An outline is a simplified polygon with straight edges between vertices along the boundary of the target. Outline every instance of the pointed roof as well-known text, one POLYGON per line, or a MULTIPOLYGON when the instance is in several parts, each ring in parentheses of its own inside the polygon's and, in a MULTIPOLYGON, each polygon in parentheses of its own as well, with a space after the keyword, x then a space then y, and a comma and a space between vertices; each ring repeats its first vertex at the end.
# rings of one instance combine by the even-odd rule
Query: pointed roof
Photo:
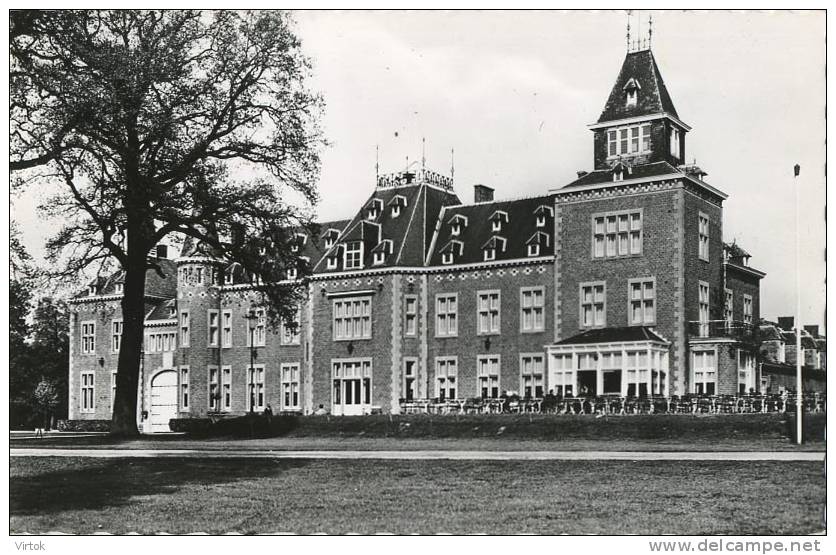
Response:
POLYGON ((627 54, 617 79, 597 123, 600 123, 663 113, 667 113, 678 119, 678 115, 663 80, 651 50, 648 49, 627 54), (639 88, 638 99, 635 105, 628 106, 625 100, 625 90, 632 81, 631 88, 635 86, 639 88))

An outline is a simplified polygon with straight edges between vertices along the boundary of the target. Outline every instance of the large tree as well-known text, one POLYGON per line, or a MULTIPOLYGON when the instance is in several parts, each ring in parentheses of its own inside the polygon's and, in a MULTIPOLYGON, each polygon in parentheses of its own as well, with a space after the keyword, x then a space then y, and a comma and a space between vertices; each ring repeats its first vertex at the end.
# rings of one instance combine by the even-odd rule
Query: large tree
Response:
POLYGON ((316 201, 314 182, 318 171, 321 136, 317 122, 323 102, 305 86, 310 69, 288 14, 277 12, 117 11, 11 12, 10 47, 12 168, 26 175, 22 181, 52 188, 58 193, 49 203, 48 214, 62 217, 66 224, 47 245, 52 256, 62 261, 65 276, 113 260, 126 272, 122 305, 124 328, 119 358, 112 428, 114 434, 137 435, 135 417, 142 335, 145 276, 148 269, 162 270, 147 255, 161 239, 176 233, 204 243, 218 256, 239 262, 250 275, 259 275, 271 313, 290 320, 298 291, 278 283, 287 268, 298 263, 291 247, 292 229, 310 224, 308 207, 316 201))

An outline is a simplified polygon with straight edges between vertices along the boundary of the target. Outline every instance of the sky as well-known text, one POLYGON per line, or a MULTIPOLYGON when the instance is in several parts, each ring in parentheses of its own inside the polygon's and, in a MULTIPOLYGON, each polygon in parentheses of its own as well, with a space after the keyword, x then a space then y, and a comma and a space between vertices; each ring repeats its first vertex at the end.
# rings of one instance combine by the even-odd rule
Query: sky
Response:
MULTIPOLYGON (((374 188, 376 145, 382 174, 399 170, 422 156, 422 137, 426 142, 427 167, 449 175, 454 148, 455 188, 463 202, 472 201, 472 184, 481 183, 495 188, 497 199, 537 195, 571 182, 579 170, 592 170, 592 132, 585 126, 597 120, 626 54, 626 11, 573 12, 305 11, 295 13, 303 50, 313 61, 312 89, 320 91, 327 102, 322 124, 330 144, 323 152, 317 214, 322 220, 349 218, 374 188)), ((653 13, 653 52, 681 120, 693 127, 686 140, 686 157, 708 172, 706 181, 730 195, 724 204, 724 241, 735 240, 752 254, 751 265, 768 274, 761 284, 761 316, 771 319, 795 312, 795 242, 794 187, 799 186, 801 219, 802 323, 824 325, 825 293, 825 12, 707 12, 657 11, 653 13), (801 176, 794 181, 791 167, 801 164, 801 176)), ((30 194, 13 200, 12 216, 22 225, 24 243, 37 255, 53 226, 38 219, 32 207, 38 200, 30 194)), ((633 12, 633 36, 646 36, 648 12, 633 12)))

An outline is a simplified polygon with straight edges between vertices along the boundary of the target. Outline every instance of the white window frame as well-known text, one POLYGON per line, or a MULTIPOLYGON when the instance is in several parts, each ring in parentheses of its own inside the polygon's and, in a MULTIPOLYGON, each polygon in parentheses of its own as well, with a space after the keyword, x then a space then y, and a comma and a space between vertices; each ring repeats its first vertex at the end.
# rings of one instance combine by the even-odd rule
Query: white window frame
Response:
POLYGON ((418 295, 404 295, 404 336, 417 336, 418 320, 418 295))
POLYGON ((456 399, 460 392, 458 386, 458 356, 440 356, 435 358, 435 397, 441 399, 456 399), (452 391, 454 395, 449 394, 452 391))
POLYGON ((637 105, 638 93, 638 89, 634 87, 626 91, 626 107, 632 107, 637 105))
POLYGON ((263 411, 266 405, 266 376, 265 365, 262 363, 246 366, 246 388, 245 392, 246 396, 246 408, 247 412, 259 412, 263 411), (255 400, 252 399, 254 393, 255 400))
POLYGON ((392 218, 396 218, 400 216, 401 210, 400 204, 395 203, 397 204, 392 205, 391 210, 391 216, 392 218))
POLYGON ((701 260, 708 262, 710 258, 710 220, 709 215, 703 212, 699 212, 698 221, 698 255, 701 260))
POLYGON ((753 296, 748 294, 743 294, 743 319, 744 323, 753 324, 753 296))
POLYGON ((338 265, 338 260, 336 256, 329 256, 326 260, 326 268, 330 270, 337 269, 338 265))
POLYGON ((647 154, 651 152, 651 123, 643 123, 637 125, 616 127, 608 129, 606 135, 607 155, 607 159, 614 159, 620 156, 629 156, 647 154))
POLYGON ((282 363, 280 366, 280 401, 282 410, 291 411, 299 410, 301 405, 301 392, 300 388, 301 380, 301 371, 299 363, 282 363))
POLYGON ((542 398, 545 393, 545 355, 541 352, 535 353, 520 353, 519 358, 520 380, 520 386, 519 393, 521 397, 525 398, 526 378, 530 379, 531 383, 531 393, 530 398, 542 398), (536 395, 538 384, 539 386, 541 395, 536 395), (530 361, 530 366, 527 367, 527 361, 530 361))
POLYGON ((373 265, 382 265, 385 261, 385 252, 381 251, 378 251, 373 253, 373 265))
POLYGON ((458 310, 459 306, 458 297, 458 293, 440 293, 435 295, 435 337, 458 337, 458 310), (452 300, 454 304, 454 309, 450 311, 450 301, 452 300), (444 311, 440 309, 441 305, 441 301, 444 301, 444 311))
POLYGON ((190 386, 189 373, 190 371, 189 366, 181 366, 179 372, 179 377, 178 400, 180 412, 190 412, 190 386))
POLYGON ((520 287, 520 333, 539 333, 545 331, 545 287, 542 286, 520 287), (530 294, 531 304, 526 306, 526 294, 530 294), (531 325, 526 325, 527 319, 531 325), (539 297, 539 304, 537 301, 539 297))
POLYGON ((361 386, 360 393, 361 398, 360 402, 350 403, 353 405, 361 405, 367 407, 371 407, 373 400, 373 358, 364 358, 332 359, 331 363, 332 371, 331 391, 332 403, 332 407, 346 407, 344 385, 346 380, 351 380, 360 379, 361 386), (339 396, 335 395, 334 382, 339 382, 339 396), (347 377, 347 370, 350 368, 352 376, 347 377))
POLYGON ((287 279, 287 280, 292 281, 296 280, 298 276, 298 270, 295 268, 288 268, 286 273, 287 279))
POLYGON ((492 221, 492 231, 495 232, 500 232, 502 227, 502 220, 499 218, 497 218, 492 221))
POLYGON ((676 158, 680 160, 680 149, 681 151, 680 137, 681 133, 679 129, 675 127, 671 127, 670 136, 670 154, 676 158))
POLYGON ((643 209, 635 209, 596 213, 591 216, 591 257, 596 260, 641 256, 643 252, 644 224, 643 209))
POLYGON ((372 339, 372 296, 355 296, 333 299, 332 310, 333 337, 335 341, 346 341, 372 339), (359 305, 360 313, 356 315, 356 309, 359 305), (358 324, 360 328, 360 333, 356 333, 358 324))
POLYGON ((496 249, 494 248, 485 248, 483 251, 483 260, 486 261, 491 261, 495 260, 496 256, 496 249))
POLYGON ((80 403, 79 401, 80 412, 85 413, 95 413, 95 371, 81 371, 80 388, 80 403))
POLYGON ((418 357, 403 357, 403 371, 401 383, 401 398, 407 400, 413 400, 417 397, 418 367, 418 357), (412 381, 412 388, 413 394, 412 399, 409 398, 407 394, 408 389, 407 382, 411 379, 412 381))
POLYGON ((591 281, 589 282, 583 282, 579 283, 579 302, 578 323, 580 329, 589 329, 606 327, 607 315, 607 289, 605 281, 591 281), (590 305, 592 309, 592 324, 586 324, 584 317, 584 305, 590 305), (585 302, 584 288, 591 288, 592 298, 591 302, 585 302), (602 302, 596 298, 597 288, 601 287, 602 302), (598 323, 596 316, 599 312, 597 308, 600 304, 600 312, 602 316, 602 322, 598 323))
POLYGON ((252 332, 249 328, 247 331, 247 346, 264 347, 266 346, 266 311, 263 309, 253 309, 253 312, 256 317, 252 332))
POLYGON ((528 249, 527 253, 529 257, 539 256, 540 252, 540 245, 536 243, 532 243, 528 245, 528 249))
POLYGON ((500 397, 502 393, 501 388, 501 355, 497 354, 491 354, 487 355, 478 355, 476 363, 477 392, 477 396, 486 399, 496 399, 500 397), (487 390, 487 394, 483 394, 483 389, 487 390))
POLYGON ((221 380, 220 390, 221 394, 220 403, 220 410, 223 412, 228 412, 232 410, 232 397, 233 399, 232 391, 232 368, 228 365, 223 365, 220 370, 221 380))
POLYGON ((110 372, 111 378, 111 384, 110 407, 109 407, 111 414, 115 404, 116 391, 117 385, 117 370, 113 370, 110 372))
POLYGON ((287 325, 283 320, 281 324, 280 336, 282 345, 299 345, 301 341, 301 309, 297 308, 295 312, 295 320, 291 323, 296 323, 294 331, 294 326, 287 325))
POLYGON ((94 320, 86 320, 80 322, 80 334, 81 354, 94 354, 96 350, 96 324, 94 320))
POLYGON ((215 309, 209 309, 207 312, 207 346, 212 347, 220 347, 221 323, 220 311, 215 309), (213 326, 213 315, 215 323, 213 326), (214 331, 214 337, 212 336, 214 331))
POLYGON ((451 252, 446 252, 442 254, 442 264, 447 265, 453 264, 453 253, 451 252))
POLYGON ((726 322, 727 326, 731 325, 734 319, 733 306, 734 308, 734 291, 729 288, 724 288, 724 321, 726 322))
POLYGON ((628 303, 628 325, 633 326, 647 326, 656 324, 656 302, 657 296, 655 276, 648 277, 628 279, 627 293, 628 303), (639 297, 634 299, 634 285, 639 285, 639 297), (640 316, 637 320, 635 317, 635 305, 639 304, 640 316), (650 297, 647 296, 647 283, 651 284, 650 291, 650 297))
POLYGON ((209 412, 216 412, 220 411, 222 399, 221 388, 221 373, 219 367, 214 365, 209 365, 207 368, 207 408, 209 412), (213 399, 213 395, 217 395, 218 399, 213 399))
POLYGON ((496 289, 476 291, 476 298, 477 335, 497 335, 501 333, 501 290, 496 289), (483 306, 483 300, 487 301, 487 307, 483 306))
POLYGON ((699 337, 708 337, 710 330, 710 286, 708 282, 700 280, 698 283, 698 301, 699 333, 699 337))
POLYGON ((451 227, 451 235, 454 236, 459 236, 461 233, 462 226, 461 222, 458 220, 452 224, 451 227))
POLYGON ((351 241, 344 243, 343 254, 344 261, 343 270, 360 269, 363 267, 364 249, 364 245, 362 241, 351 241))
POLYGON ((717 395, 718 381, 718 362, 716 349, 702 349, 691 352, 692 367, 692 393, 697 394, 699 391, 698 385, 702 384, 702 395, 717 395), (706 356, 710 356, 713 366, 706 366, 706 356), (713 392, 708 392, 708 384, 713 384, 713 392))
POLYGON ((111 353, 119 353, 121 346, 121 340, 123 332, 124 327, 124 323, 122 319, 114 319, 111 323, 112 332, 111 335, 111 353))
POLYGON ((221 342, 223 348, 231 348, 233 345, 233 311, 231 310, 225 309, 221 311, 221 342))

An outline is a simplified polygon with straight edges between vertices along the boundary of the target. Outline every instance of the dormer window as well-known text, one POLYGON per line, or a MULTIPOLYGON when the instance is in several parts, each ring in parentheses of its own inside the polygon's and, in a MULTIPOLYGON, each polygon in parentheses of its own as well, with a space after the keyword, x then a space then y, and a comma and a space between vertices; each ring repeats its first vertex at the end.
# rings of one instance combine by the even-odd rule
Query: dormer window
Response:
POLYGON ((91 296, 95 296, 97 293, 97 286, 95 285, 90 285, 88 289, 88 295, 91 296))
POLYGON ((442 264, 446 265, 453 264, 455 256, 461 256, 463 248, 463 242, 456 240, 451 240, 441 249, 442 259, 442 264))
POLYGON ((626 105, 629 107, 637 105, 637 89, 627 90, 626 105))
POLYGON ((540 248, 539 244, 534 243, 536 244, 529 244, 528 247, 528 256, 539 256, 540 252, 540 248))
POLYGON ((298 272, 296 268, 289 268, 287 271, 287 279, 290 280, 296 280, 298 275, 298 272))
POLYGON ((226 271, 224 275, 224 283, 228 285, 233 283, 233 271, 232 267, 226 269, 226 271))
POLYGON ((631 172, 630 167, 622 163, 617 163, 613 168, 613 181, 618 182, 622 181, 629 176, 631 172))
POLYGON ((367 220, 373 220, 377 219, 380 215, 383 203, 381 199, 374 198, 366 205, 367 213, 367 220))
POLYGON ((497 232, 501 231, 504 223, 508 223, 508 216, 507 212, 501 210, 497 210, 491 215, 490 219, 492 223, 492 231, 497 232))
POLYGON ((176 307, 174 306, 169 306, 168 313, 169 319, 175 318, 176 316, 176 307))
POLYGON ((484 249, 484 261, 491 261, 495 260, 496 256, 496 249, 494 248, 486 248, 488 249, 484 249))
POLYGON ((400 216, 403 207, 407 207, 407 201, 405 196, 398 194, 393 197, 389 202, 391 209, 391 214, 392 218, 396 218, 400 216))
POLYGON ((400 205, 393 205, 391 209, 391 215, 393 218, 397 218, 400 214, 400 205))
POLYGON ((292 244, 291 250, 295 253, 299 251, 301 247, 306 244, 307 236, 303 233, 296 233, 294 236, 294 241, 292 244))
POLYGON ((385 259, 385 253, 384 253, 380 251, 374 253, 373 258, 373 264, 376 265, 380 265, 384 263, 385 259))
POLYGON ((330 236, 325 239, 325 248, 328 249, 332 248, 334 244, 335 240, 331 237, 330 236))
POLYGON ((391 240, 385 239, 372 249, 373 257, 372 261, 373 265, 380 265, 384 264, 387 255, 392 253, 393 249, 393 244, 391 240))
POLYGON ((338 264, 338 260, 336 256, 331 256, 327 258, 326 263, 326 267, 330 270, 337 269, 338 264))
POLYGON ((451 230, 451 235, 455 236, 459 236, 461 233, 461 229, 462 229, 461 225, 458 221, 452 225, 451 230))
POLYGON ((459 214, 456 214, 447 221, 451 224, 451 236, 457 236, 461 235, 462 230, 467 226, 468 221, 467 217, 459 214))
POLYGON ((550 207, 545 205, 541 205, 534 211, 536 218, 536 227, 541 228, 546 227, 547 217, 553 216, 553 209, 550 207))
POLYGON ((344 254, 344 263, 343 265, 344 269, 358 269, 363 267, 363 243, 360 241, 353 241, 345 243, 344 254))
POLYGON ((491 261, 496 259, 497 251, 504 253, 506 241, 503 237, 493 236, 482 246, 483 254, 483 261, 491 261))
POLYGON ((447 265, 449 265, 453 263, 453 253, 451 252, 447 252, 442 254, 442 264, 447 265))
POLYGON ((543 247, 549 247, 550 241, 550 236, 546 233, 542 231, 536 231, 526 242, 528 256, 540 256, 543 247))
POLYGON ((625 85, 623 89, 626 95, 626 107, 632 107, 637 105, 638 92, 641 87, 639 83, 635 78, 631 78, 625 85))
POLYGON ((120 283, 116 283, 118 284, 115 284, 115 293, 118 294, 122 294, 124 290, 124 284, 120 283))

